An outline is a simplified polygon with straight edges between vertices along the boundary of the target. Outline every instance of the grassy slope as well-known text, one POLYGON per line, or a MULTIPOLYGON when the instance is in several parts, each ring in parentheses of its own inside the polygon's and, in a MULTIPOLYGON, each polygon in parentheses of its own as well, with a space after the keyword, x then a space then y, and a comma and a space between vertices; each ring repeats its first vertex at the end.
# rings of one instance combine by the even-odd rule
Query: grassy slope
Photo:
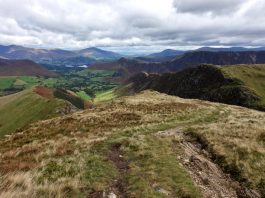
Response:
POLYGON ((7 89, 5 88, 10 88, 13 84, 15 80, 14 78, 10 77, 0 77, 0 90, 7 89))
POLYGON ((8 96, 0 97, 0 137, 6 134, 9 134, 13 132, 17 129, 35 121, 48 118, 57 115, 56 110, 64 105, 64 102, 56 99, 47 99, 40 96, 35 93, 30 89, 14 94, 8 96))
POLYGON ((115 90, 113 89, 111 90, 105 91, 96 93, 96 97, 94 101, 96 103, 104 102, 109 101, 117 97, 115 93, 115 90))
POLYGON ((91 100, 91 97, 84 92, 86 91, 78 91, 76 94, 84 100, 86 101, 91 100))
POLYGON ((236 65, 234 66, 230 66, 222 67, 222 70, 228 75, 233 78, 239 79, 241 81, 248 87, 253 90, 261 97, 261 101, 260 104, 265 106, 265 65, 236 65))
POLYGON ((0 142, 0 170, 2 170, 2 185, 0 185, 0 195, 8 197, 14 193, 18 196, 45 197, 49 196, 84 197, 95 196, 99 193, 115 188, 115 184, 121 185, 128 197, 169 197, 156 189, 161 189, 165 192, 169 192, 172 197, 202 197, 198 187, 194 185, 191 178, 184 168, 180 166, 177 158, 183 151, 177 146, 181 141, 174 136, 162 137, 158 136, 157 132, 166 129, 176 127, 190 135, 199 137, 218 158, 221 164, 240 178, 247 177, 252 186, 262 186, 261 180, 265 177, 265 152, 264 131, 265 113, 238 107, 195 100, 186 100, 150 91, 146 91, 135 96, 119 98, 108 104, 100 104, 94 109, 34 124, 22 134, 17 134, 8 139, 0 142), (19 155, 13 155, 19 151, 19 155))
MULTIPOLYGON (((112 100, 118 96, 115 94, 115 90, 113 89, 110 90, 98 92, 97 91, 96 96, 93 100, 94 103, 98 103, 105 102, 112 100)), ((84 92, 86 91, 80 91, 76 93, 79 97, 86 101, 92 101, 92 98, 88 95, 84 92)))

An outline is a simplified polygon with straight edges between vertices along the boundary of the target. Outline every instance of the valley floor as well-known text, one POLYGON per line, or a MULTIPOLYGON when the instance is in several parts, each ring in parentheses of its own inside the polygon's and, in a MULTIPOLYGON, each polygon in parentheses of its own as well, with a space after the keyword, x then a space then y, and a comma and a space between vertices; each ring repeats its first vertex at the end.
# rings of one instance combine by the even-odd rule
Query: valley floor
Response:
POLYGON ((149 91, 145 91, 134 96, 118 98, 108 103, 100 104, 93 109, 79 112, 61 117, 35 123, 28 128, 0 141, 0 197, 123 197, 195 197, 260 197, 265 194, 265 124, 265 113, 240 107, 208 102, 199 100, 189 100, 149 91))

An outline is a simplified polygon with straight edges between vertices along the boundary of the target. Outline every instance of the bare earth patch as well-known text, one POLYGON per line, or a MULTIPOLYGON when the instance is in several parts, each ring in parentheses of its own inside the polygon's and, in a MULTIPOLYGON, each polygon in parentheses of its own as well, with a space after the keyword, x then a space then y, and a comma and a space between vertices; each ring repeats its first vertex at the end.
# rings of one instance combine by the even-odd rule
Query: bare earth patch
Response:
POLYGON ((222 169, 215 163, 211 160, 210 155, 206 150, 202 149, 202 145, 197 142, 193 142, 187 141, 185 135, 178 129, 172 129, 164 131, 158 132, 158 136, 173 136, 182 141, 176 146, 180 147, 184 151, 182 155, 177 157, 182 166, 186 168, 190 174, 196 184, 200 187, 202 192, 206 198, 235 198, 239 197, 252 198, 260 198, 259 193, 254 190, 246 188, 238 182, 233 179, 229 174, 224 173, 222 169))

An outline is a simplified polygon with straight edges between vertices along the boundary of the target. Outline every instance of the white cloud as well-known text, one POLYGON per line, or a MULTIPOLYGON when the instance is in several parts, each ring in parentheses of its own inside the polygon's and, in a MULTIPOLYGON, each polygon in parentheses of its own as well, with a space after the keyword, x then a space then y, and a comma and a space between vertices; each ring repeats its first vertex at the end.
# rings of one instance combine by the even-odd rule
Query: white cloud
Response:
POLYGON ((264 0, 154 0, 52 0, 0 0, 0 44, 15 44, 45 47, 78 48, 93 46, 118 47, 136 46, 138 50, 141 46, 144 48, 151 46, 164 47, 214 45, 264 45, 265 35, 264 15, 265 4, 264 0))

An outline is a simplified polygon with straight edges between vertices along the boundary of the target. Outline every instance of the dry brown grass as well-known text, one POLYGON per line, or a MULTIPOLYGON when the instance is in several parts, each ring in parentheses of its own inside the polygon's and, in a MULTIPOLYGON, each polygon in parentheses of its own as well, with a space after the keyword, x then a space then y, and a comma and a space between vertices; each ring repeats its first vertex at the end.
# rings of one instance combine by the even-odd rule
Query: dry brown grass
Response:
POLYGON ((212 151, 224 166, 229 165, 236 168, 229 171, 235 172, 235 176, 241 179, 250 181, 257 185, 263 177, 265 179, 265 145, 261 138, 265 132, 265 113, 248 109, 229 106, 227 106, 223 109, 230 112, 228 116, 223 118, 218 122, 205 125, 192 126, 192 132, 200 136, 200 138, 204 139, 212 151))
POLYGON ((0 181, 2 180, 0 188, 0 197, 5 198, 29 198, 27 197, 35 198, 39 198, 41 197, 46 198, 46 197, 50 198, 54 197, 65 198, 69 196, 69 194, 73 196, 78 196, 78 195, 74 190, 74 189, 78 189, 80 185, 79 181, 73 178, 71 181, 67 180, 61 182, 56 185, 52 184, 44 183, 46 184, 37 184, 33 177, 37 176, 33 174, 28 172, 18 172, 16 173, 8 174, 3 177, 2 177, 0 181))
MULTIPOLYGON (((87 157, 94 155, 94 147, 105 142, 132 137, 140 141, 145 140, 145 136, 161 130, 178 126, 183 129, 192 128, 192 133, 202 135, 213 152, 223 157, 227 163, 242 167, 242 175, 249 178, 255 186, 264 175, 264 171, 265 155, 264 140, 265 114, 260 112, 242 108, 195 100, 186 100, 150 91, 146 91, 135 96, 121 98, 106 104, 100 104, 96 108, 79 112, 59 118, 43 121, 33 124, 27 129, 4 139, 0 140, 0 197, 75 197, 80 193, 90 194, 94 185, 84 180, 87 161, 87 157), (51 177, 47 176, 46 172, 50 173, 51 177)), ((101 189, 107 188, 109 180, 95 180, 101 189)), ((107 160, 95 157, 104 168, 107 160)), ((146 154, 143 147, 142 150, 137 150, 137 155, 146 154)), ((170 157, 172 151, 168 150, 172 165, 175 159, 170 157)), ((153 152, 154 157, 161 158, 153 152)), ((150 146, 150 148, 158 148, 150 146)))

